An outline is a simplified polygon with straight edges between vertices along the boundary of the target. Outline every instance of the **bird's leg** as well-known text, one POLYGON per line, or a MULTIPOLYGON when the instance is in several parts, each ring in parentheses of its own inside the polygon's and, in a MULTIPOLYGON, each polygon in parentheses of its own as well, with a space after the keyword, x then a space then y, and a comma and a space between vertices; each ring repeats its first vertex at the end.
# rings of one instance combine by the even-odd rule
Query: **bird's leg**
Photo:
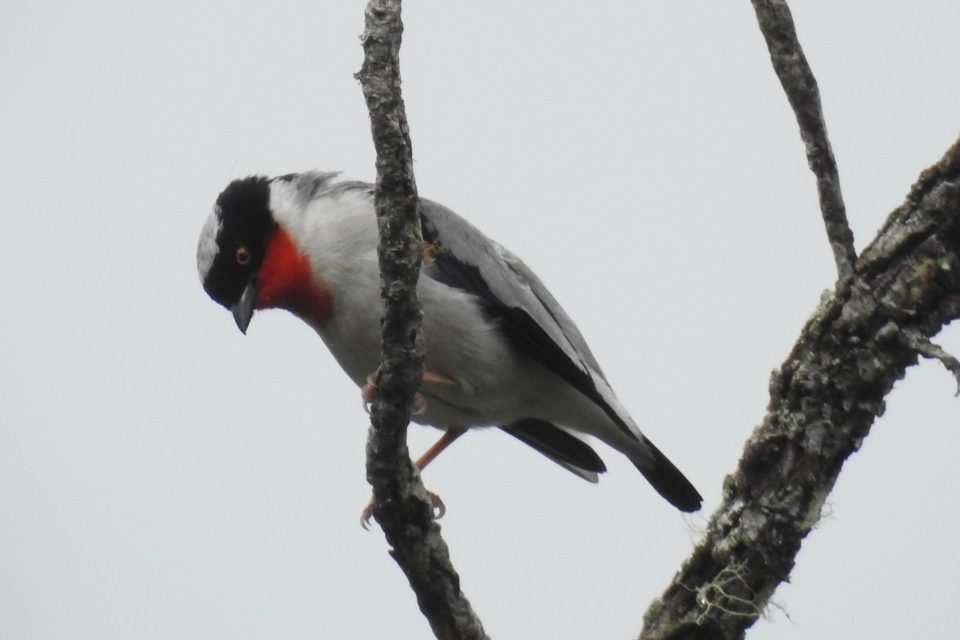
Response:
MULTIPOLYGON (((456 440, 466 432, 462 429, 449 429, 435 443, 416 460, 414 463, 421 472, 429 464, 443 451, 456 440)), ((445 513, 445 506, 441 498, 431 491, 427 491, 427 496, 430 501, 435 512, 435 519, 441 519, 445 513)), ((362 511, 361 518, 361 525, 365 530, 369 530, 369 524, 373 514, 373 500, 371 500, 362 511)))
MULTIPOLYGON (((381 373, 379 368, 374 373, 370 374, 367 378, 366 384, 361 388, 361 396, 365 413, 370 413, 370 406, 376 396, 378 389, 378 384, 381 373)), ((424 384, 456 385, 455 381, 445 376, 429 371, 425 371, 422 380, 424 384)), ((420 393, 415 392, 411 405, 411 415, 421 415, 426 411, 427 403, 426 398, 420 393)))
POLYGON ((428 465, 443 451, 461 436, 465 433, 466 429, 449 429, 426 451, 414 462, 417 467, 421 472, 428 465))

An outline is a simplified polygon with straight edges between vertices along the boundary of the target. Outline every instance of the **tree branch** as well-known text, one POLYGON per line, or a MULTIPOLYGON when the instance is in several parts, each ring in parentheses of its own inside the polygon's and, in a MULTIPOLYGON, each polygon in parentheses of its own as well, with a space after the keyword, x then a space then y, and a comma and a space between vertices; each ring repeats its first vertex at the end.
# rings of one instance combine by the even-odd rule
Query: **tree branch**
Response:
POLYGON ((704 538, 661 597, 648 608, 641 639, 740 639, 765 608, 778 584, 788 578, 802 541, 819 519, 821 509, 846 459, 859 448, 875 419, 884 412, 884 397, 917 359, 917 344, 929 339, 960 314, 960 140, 935 165, 923 172, 903 205, 892 213, 877 238, 861 255, 852 281, 840 281, 829 300, 824 301, 807 323, 786 362, 771 378, 769 406, 764 420, 748 440, 737 470, 725 479, 723 502, 711 518, 704 538))
POLYGON ((752 0, 774 67, 796 115, 810 166, 816 177, 822 211, 840 277, 832 296, 823 302, 805 326, 788 359, 771 378, 768 414, 747 442, 737 470, 725 479, 723 502, 710 519, 706 535, 659 600, 650 605, 644 620, 643 639, 739 639, 763 612, 777 586, 789 577, 802 541, 820 518, 821 509, 846 459, 859 448, 875 419, 884 412, 884 397, 920 355, 939 358, 956 375, 958 362, 929 341, 960 312, 960 140, 935 165, 923 172, 904 204, 892 213, 874 241, 854 265, 853 239, 844 212, 837 170, 826 133, 816 83, 798 43, 788 7, 783 0, 752 0))
POLYGON ((367 477, 374 490, 374 515, 392 548, 391 554, 408 578, 422 611, 438 639, 486 639, 483 628, 459 586, 459 578, 450 561, 448 549, 433 518, 433 510, 406 446, 406 431, 410 416, 410 403, 423 378, 424 350, 421 332, 422 314, 416 290, 420 270, 422 240, 410 139, 400 87, 399 56, 402 32, 401 0, 371 0, 367 5, 362 39, 365 56, 359 78, 370 114, 372 133, 377 155, 376 209, 380 234, 379 256, 381 275, 381 294, 384 301, 382 356, 378 394, 373 403, 367 449, 367 477))
POLYGON ((852 232, 847 221, 836 162, 828 138, 817 84, 798 41, 790 10, 785 0, 752 0, 759 26, 767 44, 772 64, 795 113, 805 147, 809 166, 816 178, 820 206, 829 242, 833 251, 839 277, 842 281, 852 276, 856 257, 852 232))

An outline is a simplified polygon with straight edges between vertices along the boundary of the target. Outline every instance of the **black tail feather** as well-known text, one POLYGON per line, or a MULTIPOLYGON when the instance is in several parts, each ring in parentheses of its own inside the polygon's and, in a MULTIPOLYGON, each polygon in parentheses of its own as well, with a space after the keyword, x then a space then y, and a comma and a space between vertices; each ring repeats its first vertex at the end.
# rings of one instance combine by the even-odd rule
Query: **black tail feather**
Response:
POLYGON ((643 475, 658 493, 678 509, 684 512, 692 512, 700 509, 702 502, 702 498, 690 481, 679 471, 667 457, 648 440, 644 439, 654 459, 653 465, 634 463, 643 475))
POLYGON ((605 464, 595 451, 587 444, 564 430, 546 421, 531 418, 521 420, 509 425, 499 427, 505 432, 513 436, 573 473, 591 482, 597 482, 597 474, 606 471, 605 464))

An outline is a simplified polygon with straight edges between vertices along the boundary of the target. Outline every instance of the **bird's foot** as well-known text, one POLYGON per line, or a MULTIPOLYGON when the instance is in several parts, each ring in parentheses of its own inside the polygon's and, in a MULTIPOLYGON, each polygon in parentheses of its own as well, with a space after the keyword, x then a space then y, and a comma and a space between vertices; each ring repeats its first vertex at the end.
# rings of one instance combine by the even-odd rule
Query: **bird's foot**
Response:
MULTIPOLYGON (((434 519, 439 520, 445 515, 446 509, 445 505, 440 496, 428 490, 426 493, 434 512, 434 519)), ((370 530, 370 524, 373 514, 373 500, 371 500, 362 511, 360 523, 364 530, 370 530)))
MULTIPOLYGON (((361 395, 364 411, 369 414, 370 412, 370 407, 378 392, 378 385, 381 374, 379 367, 378 370, 367 377, 366 383, 361 389, 361 395)), ((420 393, 416 391, 411 403, 411 415, 421 415, 427 410, 427 399, 420 393)), ((452 380, 444 376, 426 370, 423 375, 423 383, 427 383, 447 385, 452 385, 457 384, 452 380)))
POLYGON ((370 374, 367 378, 366 384, 361 387, 361 396, 363 409, 368 414, 370 414, 370 407, 378 392, 378 384, 380 376, 380 369, 378 368, 374 373, 370 374))

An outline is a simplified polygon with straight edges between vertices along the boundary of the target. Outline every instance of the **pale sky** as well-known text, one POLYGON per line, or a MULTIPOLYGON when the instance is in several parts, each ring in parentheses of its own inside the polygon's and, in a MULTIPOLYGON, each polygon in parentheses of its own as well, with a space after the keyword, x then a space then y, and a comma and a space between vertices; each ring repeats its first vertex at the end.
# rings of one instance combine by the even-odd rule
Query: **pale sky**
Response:
MULTIPOLYGON (((4 189, 3 312, 0 328, 0 637, 18 640, 91 639, 429 638, 430 632, 379 531, 363 532, 357 519, 370 494, 363 474, 367 418, 356 390, 309 327, 282 311, 258 314, 245 337, 201 289, 195 265, 196 238, 217 194, 234 178, 318 168, 365 180, 375 176, 366 108, 357 82, 364 2, 8 2, 0 22, 0 170, 4 189)), ((583 482, 498 431, 471 432, 423 475, 449 508, 441 525, 467 595, 493 638, 633 638, 643 614, 691 550, 750 431, 763 419, 768 380, 836 274, 796 126, 747 2, 473 2, 406 2, 402 70, 420 193, 454 209, 528 261, 578 323, 622 401, 648 436, 676 462, 706 498, 702 513, 685 519, 652 491, 627 460, 598 444, 609 471, 596 486, 583 482)), ((957 452, 960 448, 956 383, 939 365, 924 362, 897 385, 863 449, 846 464, 823 521, 806 540, 789 584, 776 591, 776 608, 749 633, 750 639, 887 638, 940 636, 959 595, 957 452)), ((858 250, 862 249, 918 176, 957 138, 960 121, 960 8, 954 1, 885 2, 808 0, 792 2, 801 42, 817 76, 858 250)), ((439 434, 412 426, 411 449, 419 452, 439 434)), ((938 340, 957 355, 960 333, 950 328, 938 340)))

